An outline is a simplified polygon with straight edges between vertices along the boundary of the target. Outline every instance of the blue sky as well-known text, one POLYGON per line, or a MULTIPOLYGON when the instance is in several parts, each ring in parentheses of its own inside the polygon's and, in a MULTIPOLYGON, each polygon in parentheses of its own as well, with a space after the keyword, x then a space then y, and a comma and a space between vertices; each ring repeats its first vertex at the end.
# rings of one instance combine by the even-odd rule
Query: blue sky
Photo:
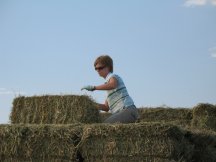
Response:
POLYGON ((114 72, 123 78, 130 94, 138 107, 167 105, 173 107, 192 107, 201 102, 216 104, 216 0, 189 0, 185 1, 175 0, 164 1, 140 0, 111 0, 107 1, 103 0, 64 0, 60 1, 50 0, 45 1, 39 0, 35 1, 23 0, 18 1, 12 0, 0 0, 0 7, 0 123, 7 123, 9 119, 13 98, 19 95, 28 96, 50 94, 85 94, 90 95, 98 102, 104 102, 107 93, 102 91, 89 92, 79 91, 83 85, 99 85, 105 81, 97 75, 93 67, 94 60, 101 54, 108 54, 114 59, 114 72))

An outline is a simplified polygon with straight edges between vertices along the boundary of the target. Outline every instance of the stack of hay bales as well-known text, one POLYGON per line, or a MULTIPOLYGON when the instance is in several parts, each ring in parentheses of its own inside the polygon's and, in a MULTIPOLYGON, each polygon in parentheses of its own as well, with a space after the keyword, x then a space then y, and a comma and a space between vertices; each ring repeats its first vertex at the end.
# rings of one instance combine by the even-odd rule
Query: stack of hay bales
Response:
POLYGON ((202 104, 199 104, 193 108, 193 115, 192 126, 198 128, 202 128, 211 129, 215 131, 216 131, 216 105, 208 104, 200 103, 202 104))
POLYGON ((56 95, 51 96, 47 95, 43 96, 39 96, 27 97, 22 96, 14 99, 13 103, 13 107, 10 118, 13 124, 17 123, 40 124, 65 124, 81 122, 82 123, 95 123, 100 121, 99 112, 96 107, 95 102, 88 96, 65 95, 64 96, 56 95))
POLYGON ((89 162, 122 162, 129 161, 127 162, 138 161, 169 161, 174 160, 178 161, 182 160, 190 161, 191 159, 190 155, 192 155, 193 148, 184 138, 184 133, 179 129, 175 126, 155 123, 139 123, 135 124, 115 124, 111 125, 107 124, 103 124, 85 125, 83 129, 83 133, 81 141, 79 144, 79 148, 82 155, 85 160, 89 162))
POLYGON ((25 162, 36 161, 76 161, 77 157, 77 152, 75 147, 80 140, 82 129, 79 124, 67 125, 50 125, 40 124, 42 125, 34 124, 29 125, 27 124, 17 124, 13 125, 0 125, 0 161, 11 162, 20 162, 27 161, 25 162))
POLYGON ((13 106, 10 118, 12 125, 0 125, 0 161, 45 161, 73 161, 77 160, 77 156, 78 154, 76 146, 80 141, 80 135, 82 132, 82 126, 77 127, 77 123, 95 123, 100 122, 99 112, 94 101, 88 96, 66 95, 45 95, 43 96, 39 96, 27 97, 21 96, 14 99, 13 106))
POLYGON ((105 162, 118 162, 149 161, 166 162, 183 161, 187 162, 196 161, 216 161, 216 132, 194 130, 184 131, 175 126, 167 124, 151 123, 137 123, 135 124, 63 124, 59 125, 55 124, 24 124, 0 125, 0 161, 7 162, 23 162, 38 161, 67 162, 72 161, 105 162))
POLYGON ((193 110, 187 109, 153 108, 140 108, 139 111, 141 119, 139 123, 127 124, 99 124, 97 123, 111 115, 107 112, 100 117, 95 102, 87 96, 63 95, 65 96, 46 96, 21 97, 15 98, 10 118, 12 125, 0 125, 0 161, 10 162, 27 161, 45 161, 64 162, 71 161, 110 162, 155 161, 159 162, 176 161, 199 161, 200 158, 203 161, 216 161, 216 152, 215 148, 216 142, 216 136, 211 133, 205 134, 183 130, 174 125, 183 126, 190 125, 191 119, 193 126, 204 128, 210 128, 215 130, 216 120, 215 105, 198 105, 193 110), (206 156, 202 155, 203 152, 206 156))

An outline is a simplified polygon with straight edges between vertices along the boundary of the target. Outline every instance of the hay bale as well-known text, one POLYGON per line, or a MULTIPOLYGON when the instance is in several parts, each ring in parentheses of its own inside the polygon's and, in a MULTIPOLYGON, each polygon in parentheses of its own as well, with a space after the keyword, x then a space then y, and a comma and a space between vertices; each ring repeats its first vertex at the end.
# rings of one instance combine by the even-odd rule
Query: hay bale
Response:
POLYGON ((82 130, 81 126, 77 124, 69 125, 29 125, 17 124, 15 125, 0 125, 0 157, 1 161, 43 161, 76 161, 76 157, 77 153, 76 146, 79 143, 82 130))
POLYGON ((96 158, 98 159, 92 158, 88 159, 87 162, 180 162, 178 161, 173 160, 158 158, 160 157, 115 157, 109 158, 109 157, 107 158, 102 158, 104 159, 96 158))
POLYGON ((84 126, 83 133, 81 141, 78 146, 83 158, 87 161, 94 162, 98 161, 103 162, 110 161, 114 162, 133 161, 147 161, 163 161, 178 160, 183 159, 190 160, 190 152, 192 152, 192 148, 184 138, 184 133, 179 129, 175 126, 169 125, 164 125, 157 123, 137 123, 135 124, 93 124, 84 126))
POLYGON ((204 130, 198 130, 190 129, 186 134, 185 136, 191 143, 194 147, 193 157, 192 155, 192 157, 193 161, 210 162, 215 162, 216 160, 216 134, 214 131, 204 130))
POLYGON ((38 159, 40 158, 34 159, 30 159, 28 160, 20 158, 4 158, 6 159, 1 159, 0 158, 1 162, 79 162, 79 160, 67 160, 59 158, 48 158, 38 159))
POLYGON ((94 123, 100 121, 99 112, 96 107, 95 102, 88 96, 65 95, 62 96, 58 95, 49 96, 48 94, 44 96, 40 96, 26 97, 23 96, 15 98, 13 102, 13 106, 12 111, 10 117, 11 123, 15 124, 18 123, 41 124, 41 123, 46 124, 67 124, 80 122, 83 123, 94 123))
POLYGON ((158 107, 156 108, 140 108, 138 109, 140 117, 140 122, 156 122, 167 123, 171 123, 175 125, 182 126, 189 126, 191 122, 192 118, 192 111, 191 109, 181 108, 162 108, 158 107))
POLYGON ((200 128, 211 129, 215 131, 216 131, 216 105, 209 104, 205 104, 201 103, 202 104, 199 104, 193 108, 193 115, 192 126, 195 127, 200 128))

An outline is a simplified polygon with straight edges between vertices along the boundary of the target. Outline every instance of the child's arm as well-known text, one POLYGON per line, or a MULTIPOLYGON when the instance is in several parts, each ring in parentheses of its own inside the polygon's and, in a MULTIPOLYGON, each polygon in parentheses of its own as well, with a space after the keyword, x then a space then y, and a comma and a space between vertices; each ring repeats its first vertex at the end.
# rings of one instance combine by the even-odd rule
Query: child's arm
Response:
POLYGON ((109 108, 107 100, 106 100, 104 104, 98 104, 97 107, 100 111, 101 110, 108 112, 109 110, 109 108))
POLYGON ((95 90, 108 90, 115 89, 116 88, 118 83, 116 79, 117 78, 111 77, 109 81, 105 84, 99 85, 100 86, 95 86, 95 90))

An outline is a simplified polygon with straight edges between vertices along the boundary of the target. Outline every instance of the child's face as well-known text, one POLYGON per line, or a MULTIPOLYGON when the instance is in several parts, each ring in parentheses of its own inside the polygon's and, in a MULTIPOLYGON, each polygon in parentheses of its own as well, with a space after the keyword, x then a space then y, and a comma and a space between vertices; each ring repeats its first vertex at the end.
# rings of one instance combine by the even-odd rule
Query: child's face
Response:
POLYGON ((95 66, 95 69, 101 77, 106 78, 106 77, 109 72, 109 68, 108 67, 103 65, 99 63, 95 66))

